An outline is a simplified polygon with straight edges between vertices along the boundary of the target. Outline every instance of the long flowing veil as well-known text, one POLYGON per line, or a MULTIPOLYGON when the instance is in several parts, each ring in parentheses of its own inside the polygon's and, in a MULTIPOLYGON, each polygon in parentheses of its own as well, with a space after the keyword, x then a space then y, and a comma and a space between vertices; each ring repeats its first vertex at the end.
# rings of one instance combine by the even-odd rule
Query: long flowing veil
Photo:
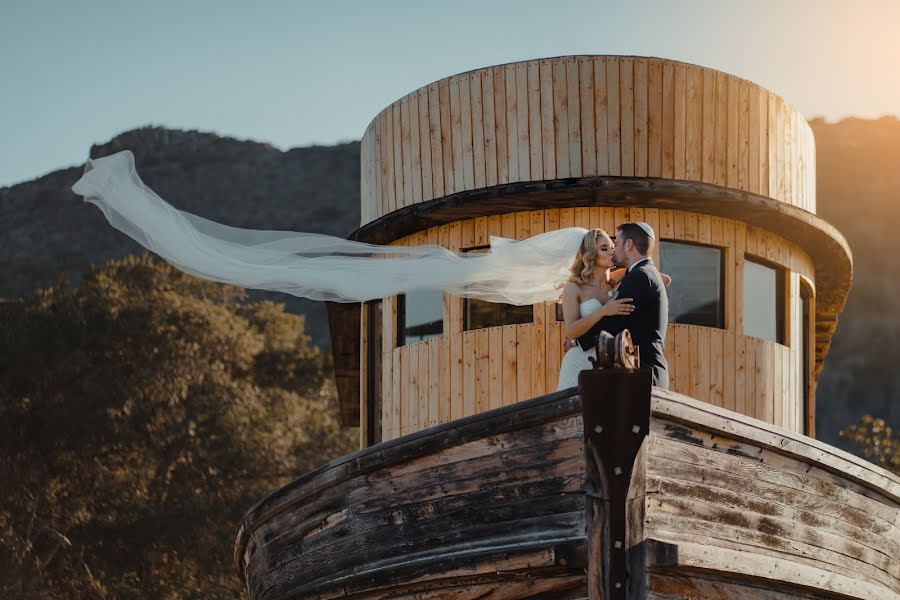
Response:
POLYGON ((459 255, 440 246, 380 246, 312 233, 237 229, 173 208, 139 179, 130 150, 88 161, 84 174, 71 189, 103 212, 110 224, 176 267, 201 278, 251 288, 284 292, 305 298, 343 302, 358 302, 421 290, 442 290, 459 296, 520 305, 556 300, 568 275, 568 268, 586 231, 581 228, 568 228, 541 234, 522 241, 492 236, 488 253, 459 255))

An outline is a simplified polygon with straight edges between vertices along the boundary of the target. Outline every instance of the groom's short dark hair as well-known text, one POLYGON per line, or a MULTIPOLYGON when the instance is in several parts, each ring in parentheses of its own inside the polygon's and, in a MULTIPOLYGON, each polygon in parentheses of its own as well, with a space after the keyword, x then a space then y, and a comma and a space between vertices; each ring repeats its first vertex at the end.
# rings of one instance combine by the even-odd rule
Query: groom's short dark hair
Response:
POLYGON ((623 243, 627 239, 632 240, 637 250, 641 255, 646 256, 654 249, 654 239, 648 235, 644 229, 636 223, 630 222, 619 225, 617 229, 618 233, 616 243, 623 243))

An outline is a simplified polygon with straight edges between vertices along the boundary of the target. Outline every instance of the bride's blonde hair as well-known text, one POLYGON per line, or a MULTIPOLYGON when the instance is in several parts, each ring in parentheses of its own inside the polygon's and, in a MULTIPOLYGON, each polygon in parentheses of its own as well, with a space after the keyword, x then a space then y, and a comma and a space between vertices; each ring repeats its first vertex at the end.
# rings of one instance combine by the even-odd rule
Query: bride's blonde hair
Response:
POLYGON ((570 274, 569 281, 582 285, 589 281, 594 270, 597 253, 597 240, 600 235, 606 235, 602 229, 592 229, 587 231, 583 238, 570 269, 570 274))

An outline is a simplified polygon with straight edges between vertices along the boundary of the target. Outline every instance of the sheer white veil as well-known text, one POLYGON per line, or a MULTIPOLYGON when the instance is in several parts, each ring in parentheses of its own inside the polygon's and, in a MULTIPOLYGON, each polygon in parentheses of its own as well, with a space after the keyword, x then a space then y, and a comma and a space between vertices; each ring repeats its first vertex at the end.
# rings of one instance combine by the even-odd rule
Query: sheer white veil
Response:
POLYGON ((459 296, 520 305, 557 300, 586 229, 568 228, 545 233, 520 241, 492 236, 487 253, 458 255, 440 246, 380 246, 312 233, 237 229, 173 208, 142 182, 136 171, 132 152, 126 151, 88 161, 84 174, 71 189, 102 210, 110 224, 179 269, 202 278, 257 289, 278 291, 316 300, 358 302, 421 290, 442 290, 459 296))

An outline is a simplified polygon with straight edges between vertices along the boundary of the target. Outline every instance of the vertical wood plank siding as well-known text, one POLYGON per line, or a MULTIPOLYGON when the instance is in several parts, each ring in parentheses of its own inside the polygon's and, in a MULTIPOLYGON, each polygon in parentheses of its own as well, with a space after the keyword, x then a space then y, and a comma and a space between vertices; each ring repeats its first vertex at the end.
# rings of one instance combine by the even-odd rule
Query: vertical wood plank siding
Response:
POLYGON ((559 57, 499 66, 451 76, 412 92, 377 115, 364 134, 361 150, 363 167, 362 226, 397 209, 450 194, 504 183, 588 176, 633 176, 692 180, 760 194, 815 212, 815 154, 811 128, 793 106, 753 83, 712 69, 667 60, 606 56, 559 57))
MULTIPOLYGON (((542 232, 570 226, 613 228, 617 221, 640 218, 651 221, 663 240, 702 242, 725 249, 725 277, 726 329, 716 329, 691 325, 669 324, 666 353, 670 368, 671 390, 801 433, 804 395, 797 382, 802 382, 800 277, 811 283, 815 281, 814 265, 808 255, 797 246, 780 237, 730 219, 666 209, 573 208, 540 210, 457 221, 400 239, 395 244, 414 245, 439 242, 452 250, 486 242, 489 234, 523 239, 542 232), (786 268, 788 275, 786 306, 786 346, 744 335, 742 277, 744 255, 760 257, 786 268)), ((396 343, 396 299, 390 297, 384 304, 383 365, 394 370, 383 375, 383 440, 387 440, 451 419, 456 419, 549 393, 556 389, 564 330, 553 306, 535 305, 533 323, 462 331, 461 299, 446 295, 444 336, 400 347, 396 343)))

